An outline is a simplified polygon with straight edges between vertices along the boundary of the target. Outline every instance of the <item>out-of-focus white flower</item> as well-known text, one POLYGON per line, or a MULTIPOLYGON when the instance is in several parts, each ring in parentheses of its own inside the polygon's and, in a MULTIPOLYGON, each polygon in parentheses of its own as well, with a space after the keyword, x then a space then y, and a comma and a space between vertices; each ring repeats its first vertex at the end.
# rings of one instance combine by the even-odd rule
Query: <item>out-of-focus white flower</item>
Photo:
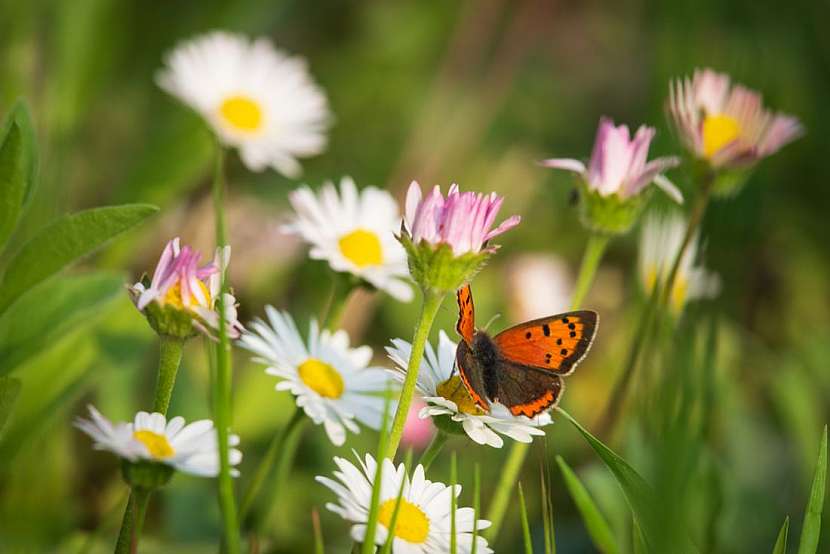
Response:
MULTIPOLYGON (((295 395, 297 404, 316 425, 323 425, 331 442, 339 447, 345 442, 347 430, 358 434, 360 430, 355 420, 375 430, 380 429, 384 405, 383 392, 390 389, 390 381, 384 368, 369 367, 373 351, 366 346, 351 349, 346 331, 320 330, 315 320, 311 320, 308 341, 303 340, 291 316, 266 305, 267 322, 260 319, 254 321, 238 342, 240 346, 256 354, 254 360, 267 365, 266 373, 282 378, 276 386, 276 390, 287 390, 295 395)), ((394 402, 390 409, 394 411, 394 402)))
POLYGON ((314 83, 302 58, 292 57, 276 49, 267 38, 250 39, 242 35, 216 31, 180 43, 166 58, 165 68, 158 73, 157 82, 164 89, 198 112, 211 126, 224 144, 238 148, 243 161, 250 170, 261 171, 269 166, 289 177, 298 177, 302 169, 297 159, 318 154, 326 147, 326 133, 330 118, 327 100, 321 89, 314 83))
POLYGON ((311 246, 310 257, 326 260, 335 271, 351 273, 402 301, 410 301, 414 295, 409 282, 405 251, 395 237, 401 222, 398 206, 391 194, 375 187, 367 187, 359 192, 352 178, 341 178, 339 195, 333 183, 326 183, 316 195, 307 185, 291 193, 289 198, 296 214, 294 220, 283 228, 287 231, 302 236, 311 246))
POLYGON ((517 321, 528 321, 553 314, 564 312, 569 309, 573 288, 573 283, 565 261, 553 254, 540 254, 535 253, 520 255, 510 260, 508 265, 506 289, 510 299, 512 318, 517 321))
MULTIPOLYGON (((451 499, 460 495, 462 486, 458 484, 452 487, 426 479, 424 466, 416 465, 411 480, 403 463, 395 467, 391 460, 384 458, 383 463, 379 501, 378 520, 374 540, 377 545, 385 545, 389 532, 393 533, 392 551, 396 553, 415 554, 444 554, 450 551, 452 532, 451 513, 451 499), (394 527, 391 522, 400 494, 400 502, 394 527)), ((367 453, 364 460, 358 459, 359 467, 343 458, 335 457, 334 461, 340 470, 333 473, 336 480, 325 476, 319 476, 315 479, 333 491, 338 497, 338 503, 327 503, 327 508, 353 524, 351 531, 352 540, 364 542, 371 501, 373 483, 377 472, 377 461, 367 453)), ((455 509, 455 528, 457 552, 467 554, 473 550, 473 529, 483 530, 490 526, 490 521, 479 519, 476 523, 474 509, 466 507, 455 509)), ((476 536, 476 551, 482 554, 489 554, 493 552, 484 538, 476 536)))

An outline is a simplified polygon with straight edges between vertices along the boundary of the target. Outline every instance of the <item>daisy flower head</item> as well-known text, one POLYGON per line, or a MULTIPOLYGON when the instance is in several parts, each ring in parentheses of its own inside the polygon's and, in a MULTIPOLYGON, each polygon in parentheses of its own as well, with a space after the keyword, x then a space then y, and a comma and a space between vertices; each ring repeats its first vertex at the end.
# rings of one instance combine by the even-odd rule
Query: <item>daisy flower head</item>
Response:
MULTIPOLYGON (((541 436, 545 434, 541 427, 553 422, 547 411, 532 418, 524 416, 513 416, 507 408, 498 402, 492 402, 490 413, 486 413, 475 404, 454 368, 457 345, 441 329, 437 349, 427 342, 416 383, 416 392, 426 404, 419 414, 420 418, 432 418, 437 427, 446 431, 457 433, 458 427, 476 443, 497 448, 503 447, 503 435, 519 442, 530 443, 533 436, 541 436), (446 425, 448 419, 452 424, 446 425)), ((411 344, 401 339, 392 339, 392 346, 385 349, 396 367, 390 371, 395 379, 402 382, 406 375, 406 368, 411 352, 411 344)))
MULTIPOLYGON (((186 424, 184 418, 177 416, 167 421, 164 415, 157 413, 138 412, 131 423, 124 422, 112 423, 91 406, 88 406, 90 418, 76 418, 75 425, 92 438, 96 449, 110 451, 129 463, 147 462, 166 465, 178 471, 198 476, 215 477, 219 471, 219 458, 217 434, 212 421, 205 419, 186 424)), ((242 454, 237 448, 231 448, 229 452, 230 465, 237 465, 241 462, 242 454)), ((239 436, 231 435, 229 441, 229 447, 235 447, 239 444, 239 436)), ((239 471, 232 469, 232 475, 237 476, 239 471)))
MULTIPOLYGON (((665 215, 651 215, 645 219, 641 233, 638 264, 641 283, 646 292, 650 293, 658 281, 665 282, 675 258, 681 246, 686 227, 685 218, 675 213, 665 215)), ((720 281, 719 276, 694 263, 699 251, 698 238, 695 237, 681 260, 670 296, 671 309, 676 315, 681 313, 687 301, 701 299, 714 298, 720 292, 720 281)))
POLYGON ((399 239, 406 249, 411 276, 425 289, 433 289, 445 292, 455 290, 464 282, 470 280, 497 247, 488 244, 490 240, 519 224, 521 216, 513 215, 494 227, 500 209, 505 199, 495 193, 485 194, 473 192, 461 192, 456 184, 451 185, 445 198, 437 184, 425 198, 419 184, 413 180, 407 192, 404 221, 399 239))
POLYGON ((389 192, 371 186, 358 191, 356 184, 350 177, 343 177, 340 182, 339 191, 331 182, 324 184, 317 195, 306 185, 289 194, 289 199, 295 212, 294 220, 284 227, 285 231, 300 236, 311 245, 310 256, 314 259, 326 260, 334 271, 351 273, 376 288, 386 291, 396 299, 407 302, 412 299, 413 293, 408 277, 405 251, 395 238, 395 232, 399 229, 401 220, 398 205, 389 192))
POLYGON ((160 87, 196 111, 208 122, 223 144, 237 148, 245 165, 255 172, 270 167, 288 177, 298 177, 302 171, 297 159, 322 153, 326 145, 326 133, 330 118, 327 100, 322 90, 313 82, 304 59, 290 56, 274 47, 267 38, 250 39, 244 35, 215 31, 180 43, 166 56, 165 66, 156 76, 160 87))
MULTIPOLYGON (((393 535, 392 551, 397 553, 420 554, 442 554, 450 551, 452 532, 451 498, 460 496, 462 485, 449 486, 426 479, 424 467, 417 464, 411 477, 407 473, 403 463, 395 467, 390 459, 384 457, 379 498, 378 520, 374 540, 377 545, 385 545, 390 531, 393 535), (400 504, 393 528, 392 519, 400 495, 400 504)), ((316 480, 337 494, 337 503, 327 503, 327 508, 353 524, 351 531, 352 540, 364 543, 371 500, 373 484, 379 464, 367 453, 364 460, 358 459, 358 466, 339 456, 333 459, 339 470, 334 472, 335 479, 319 475, 316 480)), ((473 529, 482 530, 491 526, 488 520, 475 520, 475 512, 471 507, 457 508, 454 515, 457 551, 461 553, 471 553, 473 548, 473 529)), ((493 553, 485 538, 476 536, 476 551, 485 554, 493 553)))
MULTIPOLYGON (((201 254, 187 245, 182 246, 178 237, 167 243, 162 253, 151 280, 145 278, 128 288, 137 308, 144 313, 152 327, 159 334, 187 338, 194 335, 194 328, 215 339, 219 326, 219 315, 217 303, 221 287, 221 276, 227 268, 230 258, 230 247, 218 248, 212 263, 199 267, 201 254)), ((236 300, 230 293, 223 295, 225 310, 225 327, 229 337, 233 339, 238 338, 243 328, 237 319, 236 300)))
POLYGON ((751 167, 758 161, 774 153, 803 134, 804 130, 798 119, 786 114, 772 112, 764 107, 761 94, 738 84, 733 84, 729 75, 708 69, 697 69, 691 78, 678 79, 671 83, 668 104, 669 117, 682 142, 693 155, 715 170, 744 169, 751 167))
POLYGON ((251 323, 250 329, 243 334, 238 344, 256 355, 254 360, 267 366, 266 372, 282 379, 276 384, 276 391, 289 390, 296 398, 296 403, 316 425, 322 425, 332 443, 338 447, 345 442, 347 430, 353 433, 361 432, 356 421, 376 430, 380 429, 384 407, 383 393, 390 389, 391 382, 383 368, 369 367, 373 351, 367 346, 350 348, 348 335, 342 329, 335 332, 319 329, 317 322, 312 319, 307 341, 302 338, 291 316, 266 305, 267 321, 258 319, 251 323))
POLYGON ((655 129, 642 125, 632 137, 626 125, 616 126, 611 119, 603 117, 600 121, 591 157, 587 167, 581 160, 565 158, 548 159, 540 163, 545 167, 570 171, 578 175, 583 202, 581 202, 583 223, 591 230, 613 234, 627 232, 641 212, 645 203, 644 193, 652 182, 677 203, 683 203, 682 193, 662 174, 680 163, 679 158, 672 156, 658 158, 648 161, 648 155, 650 144, 655 135, 655 129))

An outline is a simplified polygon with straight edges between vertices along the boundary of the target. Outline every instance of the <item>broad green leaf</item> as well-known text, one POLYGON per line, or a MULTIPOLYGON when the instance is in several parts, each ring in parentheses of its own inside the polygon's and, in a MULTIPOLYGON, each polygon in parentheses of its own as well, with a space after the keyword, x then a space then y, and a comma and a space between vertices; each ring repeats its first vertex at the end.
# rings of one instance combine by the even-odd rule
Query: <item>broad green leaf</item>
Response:
POLYGON ((825 493, 827 469, 828 428, 825 424, 822 437, 813 482, 801 532, 798 554, 816 554, 820 536, 822 515, 825 493))
POLYGON ((641 528, 646 545, 650 546, 654 519, 652 511, 654 493, 648 484, 625 460, 610 449, 585 429, 565 411, 560 408, 558 411, 575 426, 592 448, 602 460, 614 476, 622 489, 636 521, 641 528))
POLYGON ((39 353, 68 330, 92 322, 105 305, 124 294, 123 279, 120 275, 102 272, 48 280, 29 291, 0 316, 0 375, 6 374, 30 357, 39 353))
POLYGON ((136 225, 157 211, 157 207, 141 204, 96 208, 61 217, 43 229, 24 245, 11 261, 0 285, 0 314, 4 311, 25 292, 74 261, 92 252, 114 237, 136 225))
POLYGON ((619 550, 610 527, 588 492, 577 476, 560 455, 556 459, 564 478, 568 490, 582 517, 592 541, 599 550, 607 554, 612 553, 617 554, 619 550))
POLYGON ((37 149, 30 114, 24 102, 18 102, 9 114, 0 133, 0 252, 18 224, 31 193, 35 179, 37 160, 37 149))
POLYGON ((19 393, 21 384, 19 379, 11 377, 0 377, 0 432, 1 432, 10 414, 19 393))
POLYGON ((789 524, 789 516, 787 516, 779 532, 772 554, 786 554, 789 524))
POLYGON ((524 494, 521 482, 518 482, 518 493, 519 507, 522 530, 524 548, 525 554, 533 554, 533 549, 529 523, 528 518, 524 494))

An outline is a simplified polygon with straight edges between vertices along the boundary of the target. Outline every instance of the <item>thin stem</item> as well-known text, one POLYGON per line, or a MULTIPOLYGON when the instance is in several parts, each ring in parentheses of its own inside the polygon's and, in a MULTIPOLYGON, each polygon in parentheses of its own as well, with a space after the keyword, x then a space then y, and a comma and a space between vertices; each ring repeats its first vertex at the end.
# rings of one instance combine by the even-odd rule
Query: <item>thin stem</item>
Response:
POLYGON ((135 497, 131 491, 128 499, 114 552, 116 554, 128 554, 130 550, 134 524, 135 519, 134 515, 135 509, 135 497))
MULTIPOLYGON (((229 447, 230 408, 232 372, 230 345, 226 327, 224 298, 227 287, 226 274, 221 274, 221 286, 216 302, 218 314, 218 343, 216 347, 216 373, 214 397, 214 417, 216 426, 219 455, 218 495, 221 510, 226 550, 229 554, 238 554, 240 538, 232 478, 230 472, 229 447)), ((222 147, 217 145, 217 151, 213 187, 213 197, 215 213, 216 246, 222 248, 227 244, 224 205, 224 153, 222 147)))
MULTIPOLYGON (((493 524, 483 534, 492 542, 497 536, 504 517, 508 502, 512 495, 517 478, 530 447, 528 443, 515 442, 504 466, 488 512, 488 518, 493 524)), ((593 234, 589 239, 585 249, 571 305, 572 310, 579 309, 595 278, 597 269, 610 239, 608 235, 593 234)))
POLYGON ((336 331, 339 327, 345 309, 352 294, 356 290, 355 282, 348 276, 334 274, 332 278, 332 288, 330 297, 327 303, 325 311, 320 320, 321 326, 332 331, 336 331))
POLYGON ((422 454, 419 460, 418 464, 423 466, 425 471, 428 470, 431 464, 447 442, 449 435, 441 430, 438 430, 427 448, 422 454))
POLYGON ((257 497, 269 473, 275 466, 275 462, 279 453, 286 454, 284 447, 286 439, 292 432, 295 427, 303 420, 304 414, 303 410, 298 408, 289 421, 278 433, 275 433, 266 453, 260 462, 248 487, 244 494, 240 505, 239 518, 243 523, 253 503, 257 497))
POLYGON ((433 323, 444 297, 442 293, 438 293, 431 290, 425 290, 421 312, 414 333, 410 357, 404 382, 401 391, 397 409, 394 418, 387 448, 387 457, 394 460, 410 407, 427 339, 433 323))
POLYGON ((135 504, 135 521, 132 534, 130 550, 131 554, 137 554, 138 548, 138 544, 142 531, 151 492, 150 490, 139 488, 133 489, 133 495, 136 499, 135 504))
POLYGON ((610 235, 600 234, 592 234, 589 239, 584 252, 578 277, 571 303, 571 309, 576 310, 581 306, 594 280, 597 269, 610 239, 610 235))
POLYGON ((270 493, 270 505, 268 510, 264 517, 261 516, 257 518, 253 525, 253 529, 260 530, 265 521, 273 521, 279 517, 279 511, 281 508, 280 495, 284 489, 284 484, 293 465, 297 450, 302 436, 302 432, 308 423, 309 418, 300 418, 299 422, 293 427, 287 435, 281 448, 282 452, 277 463, 270 493))
POLYGON ((164 335, 160 335, 160 356, 153 410, 166 415, 168 410, 178 370, 181 363, 184 340, 179 338, 164 335))

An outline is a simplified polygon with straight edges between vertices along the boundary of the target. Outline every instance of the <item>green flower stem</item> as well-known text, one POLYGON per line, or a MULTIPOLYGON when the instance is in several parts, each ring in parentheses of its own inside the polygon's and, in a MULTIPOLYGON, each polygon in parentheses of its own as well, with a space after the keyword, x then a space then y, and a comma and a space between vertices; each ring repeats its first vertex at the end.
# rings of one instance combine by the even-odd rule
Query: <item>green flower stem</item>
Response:
POLYGON ((115 549, 115 554, 128 554, 136 552, 142 529, 150 494, 147 489, 134 488, 130 494, 115 549))
POLYGON ((142 531, 151 492, 150 490, 140 488, 136 488, 132 491, 135 498, 135 521, 131 539, 130 552, 136 554, 138 550, 138 544, 142 531))
MULTIPOLYGON (((530 443, 514 442, 507 460, 504 466, 486 518, 493 524, 484 533, 485 537, 492 542, 496 538, 501 527, 508 503, 513 494, 513 489, 530 447, 530 443)), ((584 252, 576 285, 571 304, 571 310, 579 309, 595 278, 596 272, 608 244, 611 236, 606 234, 595 233, 590 236, 584 252)))
POLYGON ((389 439, 386 452, 386 457, 394 459, 401 437, 411 403, 427 339, 437 313, 444 298, 444 294, 430 289, 425 289, 421 313, 413 336, 412 348, 405 378, 402 388, 389 439))
POLYGON ((351 276, 347 276, 335 273, 332 277, 332 285, 330 297, 320 318, 320 326, 334 332, 338 329, 345 309, 352 294, 357 287, 356 281, 351 276))
POLYGON ((166 415, 168 410, 177 374, 182 357, 184 339, 164 335, 160 335, 160 356, 153 410, 166 415))
POLYGON ((280 517, 280 510, 282 510, 282 505, 280 502, 280 496, 284 490, 284 484, 294 463, 297 450, 301 441, 303 431, 310 421, 307 417, 302 417, 299 421, 290 431, 286 437, 281 449, 281 453, 277 463, 274 477, 272 480, 270 495, 270 505, 264 516, 259 516, 253 524, 253 528, 260 531, 264 523, 268 521, 273 521, 280 517))
POLYGON ((449 437, 449 435, 443 431, 437 429, 437 431, 427 448, 422 454, 418 462, 418 464, 423 466, 425 471, 428 470, 431 464, 443 448, 449 437))
MULTIPOLYGON (((226 274, 221 276, 221 286, 216 302, 219 317, 218 342, 216 346, 216 374, 214 384, 214 417, 217 434, 220 466, 218 478, 218 494, 221 511, 226 551, 230 554, 238 554, 240 541, 239 528, 229 458, 229 434, 232 369, 230 344, 226 328, 224 294, 227 289, 226 274)), ((227 243, 224 204, 224 152, 221 146, 217 144, 217 149, 213 188, 213 196, 215 215, 216 247, 224 247, 227 243)))
POLYGON ((275 466, 278 454, 286 455, 287 451, 284 447, 287 438, 298 424, 304 419, 304 411, 298 407, 289 421, 279 432, 275 434, 264 456, 260 462, 248 487, 244 494, 240 505, 239 520, 244 522, 247 515, 258 495, 261 488, 270 472, 275 466))

